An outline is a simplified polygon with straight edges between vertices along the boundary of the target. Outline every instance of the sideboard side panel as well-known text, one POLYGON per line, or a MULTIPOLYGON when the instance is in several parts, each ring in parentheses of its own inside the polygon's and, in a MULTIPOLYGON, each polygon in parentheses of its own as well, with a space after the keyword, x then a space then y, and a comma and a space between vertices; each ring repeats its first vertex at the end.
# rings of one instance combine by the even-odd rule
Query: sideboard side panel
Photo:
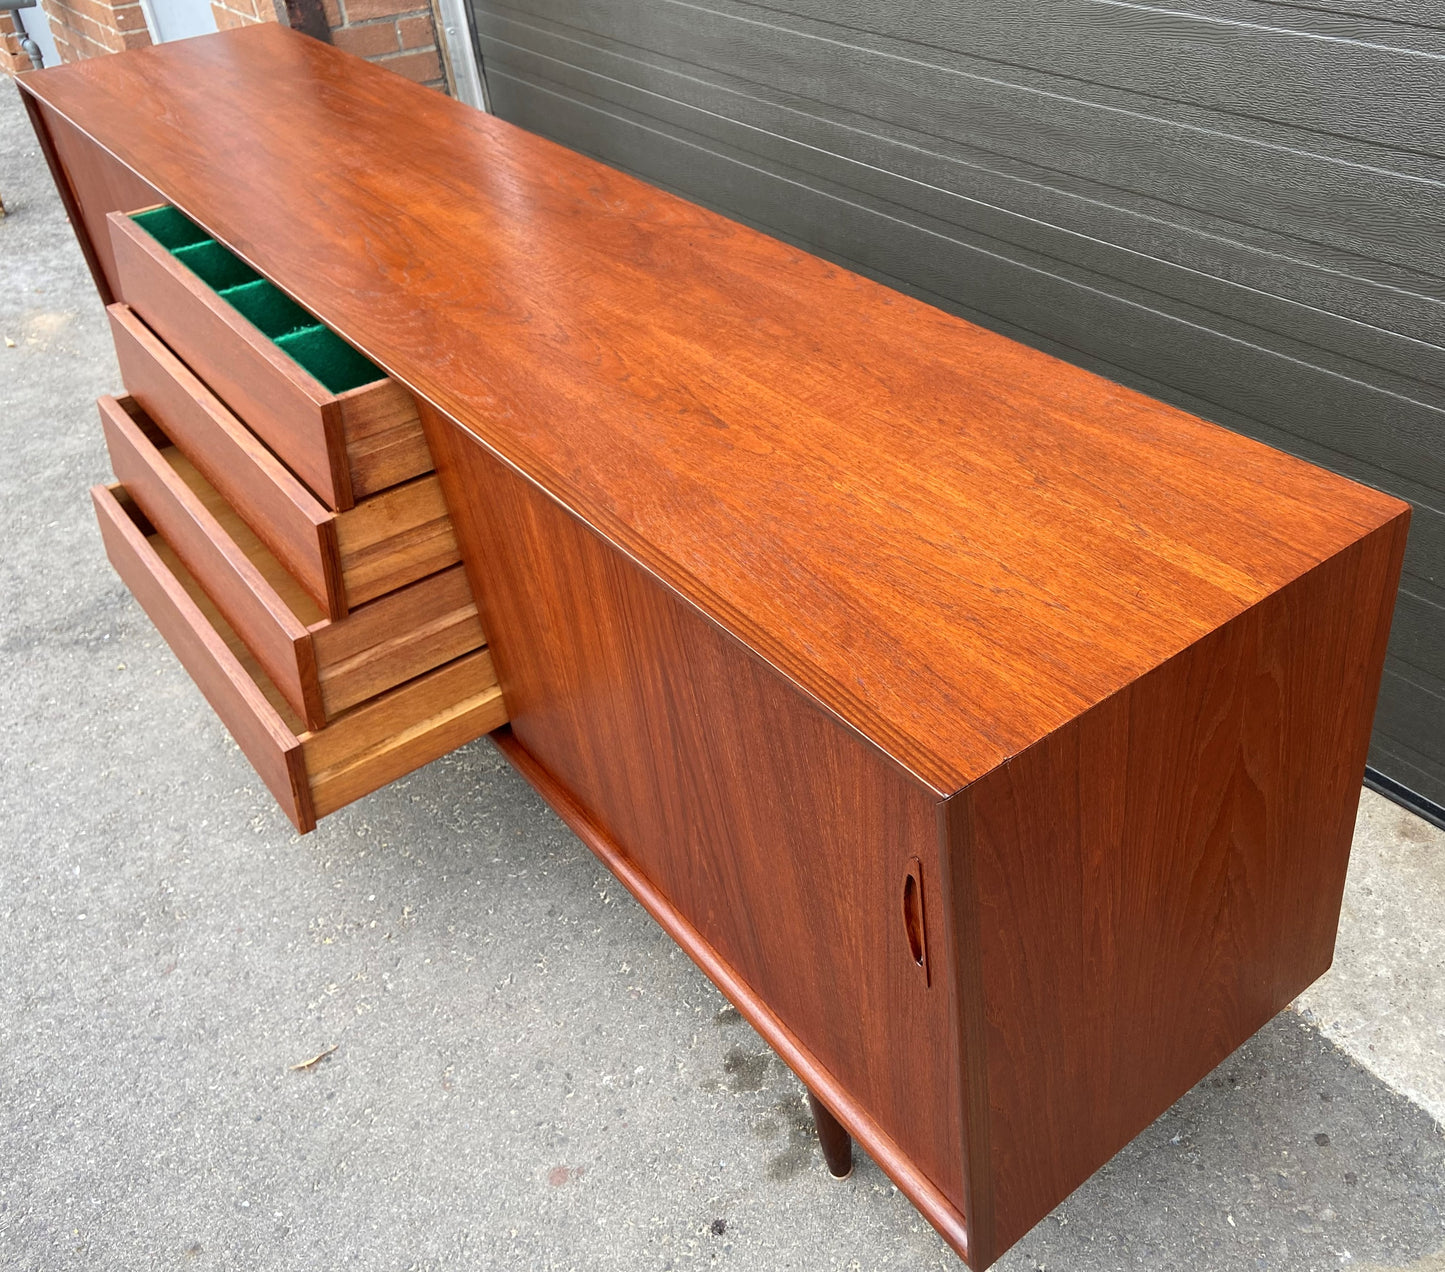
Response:
POLYGON ((516 741, 659 892, 944 1195, 959 1207, 962 1174, 948 966, 943 958, 936 798, 821 711, 754 656, 466 434, 427 411, 431 441, 483 613, 516 741), (931 988, 910 954, 901 901, 909 859, 922 862, 926 939, 934 959, 931 988))
POLYGON ((1364 765, 1403 550, 1407 517, 1401 516, 1325 562, 960 794, 970 822, 954 864, 957 887, 974 890, 978 985, 984 1015, 970 1073, 987 1073, 986 1135, 970 1135, 970 1145, 987 1153, 997 1250, 1011 1244, 1328 968, 1331 961, 1364 765))
POLYGON ((166 201, 157 190, 50 107, 22 92, 34 127, 74 229, 104 302, 109 305, 119 294, 106 217, 111 211, 130 211, 166 201))

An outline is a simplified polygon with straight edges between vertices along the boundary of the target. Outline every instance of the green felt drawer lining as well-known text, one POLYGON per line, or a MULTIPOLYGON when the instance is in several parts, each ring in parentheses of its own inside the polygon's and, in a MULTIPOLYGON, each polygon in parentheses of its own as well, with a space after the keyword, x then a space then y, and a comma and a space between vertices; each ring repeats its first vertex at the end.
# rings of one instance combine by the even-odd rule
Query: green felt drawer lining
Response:
POLYGON ((371 362, 172 206, 163 206, 133 215, 132 220, 334 395, 383 379, 383 373, 371 362))
POLYGON ((258 278, 220 291, 221 297, 273 341, 305 327, 317 325, 314 317, 266 280, 258 278))

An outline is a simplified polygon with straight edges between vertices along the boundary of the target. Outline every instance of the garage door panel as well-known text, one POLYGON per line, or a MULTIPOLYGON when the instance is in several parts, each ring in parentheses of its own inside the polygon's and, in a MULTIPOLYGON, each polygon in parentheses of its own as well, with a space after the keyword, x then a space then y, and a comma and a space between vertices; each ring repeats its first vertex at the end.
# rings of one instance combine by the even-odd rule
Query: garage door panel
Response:
POLYGON ((1368 761, 1370 767, 1402 786, 1415 795, 1429 801, 1438 807, 1445 807, 1445 765, 1439 764, 1380 732, 1377 724, 1377 731, 1371 745, 1368 761))
POLYGON ((1439 669, 1445 666, 1445 608, 1418 594, 1406 580, 1400 591, 1391 631, 1390 654, 1402 664, 1403 674, 1423 679, 1439 675, 1439 669))
MULTIPOLYGON (((1441 18, 1437 0, 1371 0, 1367 7, 1358 0, 1311 0, 1310 8, 1325 13, 1343 15, 1353 19, 1366 9, 1377 19, 1429 28, 1438 26, 1441 18)), ((1268 20, 1285 25, 1298 20, 1298 5, 1295 0, 1258 0, 1258 7, 1268 20)), ((1199 5, 1200 10, 1206 10, 1208 5, 1199 5)))
MULTIPOLYGON (((925 47, 1215 109, 1225 114, 1445 155, 1445 67, 1428 55, 1445 52, 1445 41, 1417 26, 1357 18, 1346 24, 1300 11, 1266 26, 1256 4, 1211 3, 1196 14, 1173 7, 1080 0, 1018 0, 1004 7, 989 0, 957 0, 945 7, 932 0, 782 0, 770 8, 925 47), (1350 88, 1367 84, 1378 100, 1368 114, 1353 109, 1350 88), (1268 78, 1253 73, 1261 64, 1272 67, 1268 78)), ((744 14, 759 14, 754 5, 723 5, 744 14)))
MULTIPOLYGON (((865 46, 856 32, 831 27, 832 39, 772 22, 660 0, 530 0, 518 10, 693 65, 703 80, 720 73, 743 83, 786 86, 790 100, 849 110, 884 125, 905 126, 1103 184, 1120 192, 1163 200, 1222 219, 1294 236, 1302 252, 1319 243, 1445 278, 1445 207, 1435 186, 1382 166, 1389 152, 1314 134, 1249 138, 1247 121, 1197 112, 1134 94, 1116 98, 1117 89, 1092 89, 1086 98, 1072 78, 1048 78, 983 62, 965 68, 955 53, 939 52, 936 64, 920 60, 917 46, 900 44, 888 51, 865 46), (1152 161, 1161 152, 1171 156, 1167 168, 1152 161)), ((1436 181, 1445 180, 1445 163, 1414 155, 1410 162, 1436 181)))
MULTIPOLYGON (((1403 666, 1393 659, 1388 662, 1383 676, 1375 725, 1376 734, 1383 748, 1414 753, 1414 766, 1427 773, 1438 766, 1445 772, 1445 764, 1439 764, 1437 750, 1428 746, 1428 740, 1445 738, 1445 682, 1419 673, 1417 669, 1403 666)), ((1435 803, 1445 802, 1434 796, 1435 803)))

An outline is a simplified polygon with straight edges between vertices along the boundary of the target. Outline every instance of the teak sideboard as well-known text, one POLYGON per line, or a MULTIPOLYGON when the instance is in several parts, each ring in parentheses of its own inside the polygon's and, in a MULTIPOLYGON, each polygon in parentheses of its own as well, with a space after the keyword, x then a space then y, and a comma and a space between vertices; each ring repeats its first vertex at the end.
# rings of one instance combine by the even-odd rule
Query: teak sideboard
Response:
POLYGON ((119 483, 94 492, 110 556, 298 826, 485 732, 747 1017, 810 1089, 830 1166, 846 1171, 851 1133, 971 1266, 983 1268, 1330 965, 1365 755, 1407 528, 1407 506, 994 334, 281 27, 265 25, 35 73, 21 88, 114 327, 126 395, 100 403, 119 483))

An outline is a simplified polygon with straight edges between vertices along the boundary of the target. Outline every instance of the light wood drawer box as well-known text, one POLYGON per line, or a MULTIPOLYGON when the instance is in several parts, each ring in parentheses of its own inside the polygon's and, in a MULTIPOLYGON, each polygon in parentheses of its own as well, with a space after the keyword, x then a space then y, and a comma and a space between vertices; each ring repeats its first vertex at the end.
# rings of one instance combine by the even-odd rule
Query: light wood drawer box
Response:
POLYGON ((123 304, 108 309, 123 381, 129 394, 250 527, 329 619, 338 620, 352 608, 458 563, 460 555, 438 478, 432 472, 378 493, 339 513, 323 506, 147 326, 123 304))
POLYGON ((91 493, 109 559, 298 829, 312 830, 317 819, 505 723, 506 713, 487 649, 472 652, 355 707, 322 730, 307 729, 166 542, 147 522, 121 485, 94 487, 91 493))
POLYGON ((331 622, 192 464, 131 401, 105 397, 98 404, 115 475, 149 522, 164 538, 243 641, 284 698, 309 729, 318 729, 346 709, 486 643, 463 567, 458 564, 359 607, 341 620, 331 622))
POLYGON ((136 213, 113 213, 108 217, 120 296, 310 488, 332 510, 345 510, 366 496, 429 471, 433 467, 411 395, 175 209, 164 205, 136 213))

